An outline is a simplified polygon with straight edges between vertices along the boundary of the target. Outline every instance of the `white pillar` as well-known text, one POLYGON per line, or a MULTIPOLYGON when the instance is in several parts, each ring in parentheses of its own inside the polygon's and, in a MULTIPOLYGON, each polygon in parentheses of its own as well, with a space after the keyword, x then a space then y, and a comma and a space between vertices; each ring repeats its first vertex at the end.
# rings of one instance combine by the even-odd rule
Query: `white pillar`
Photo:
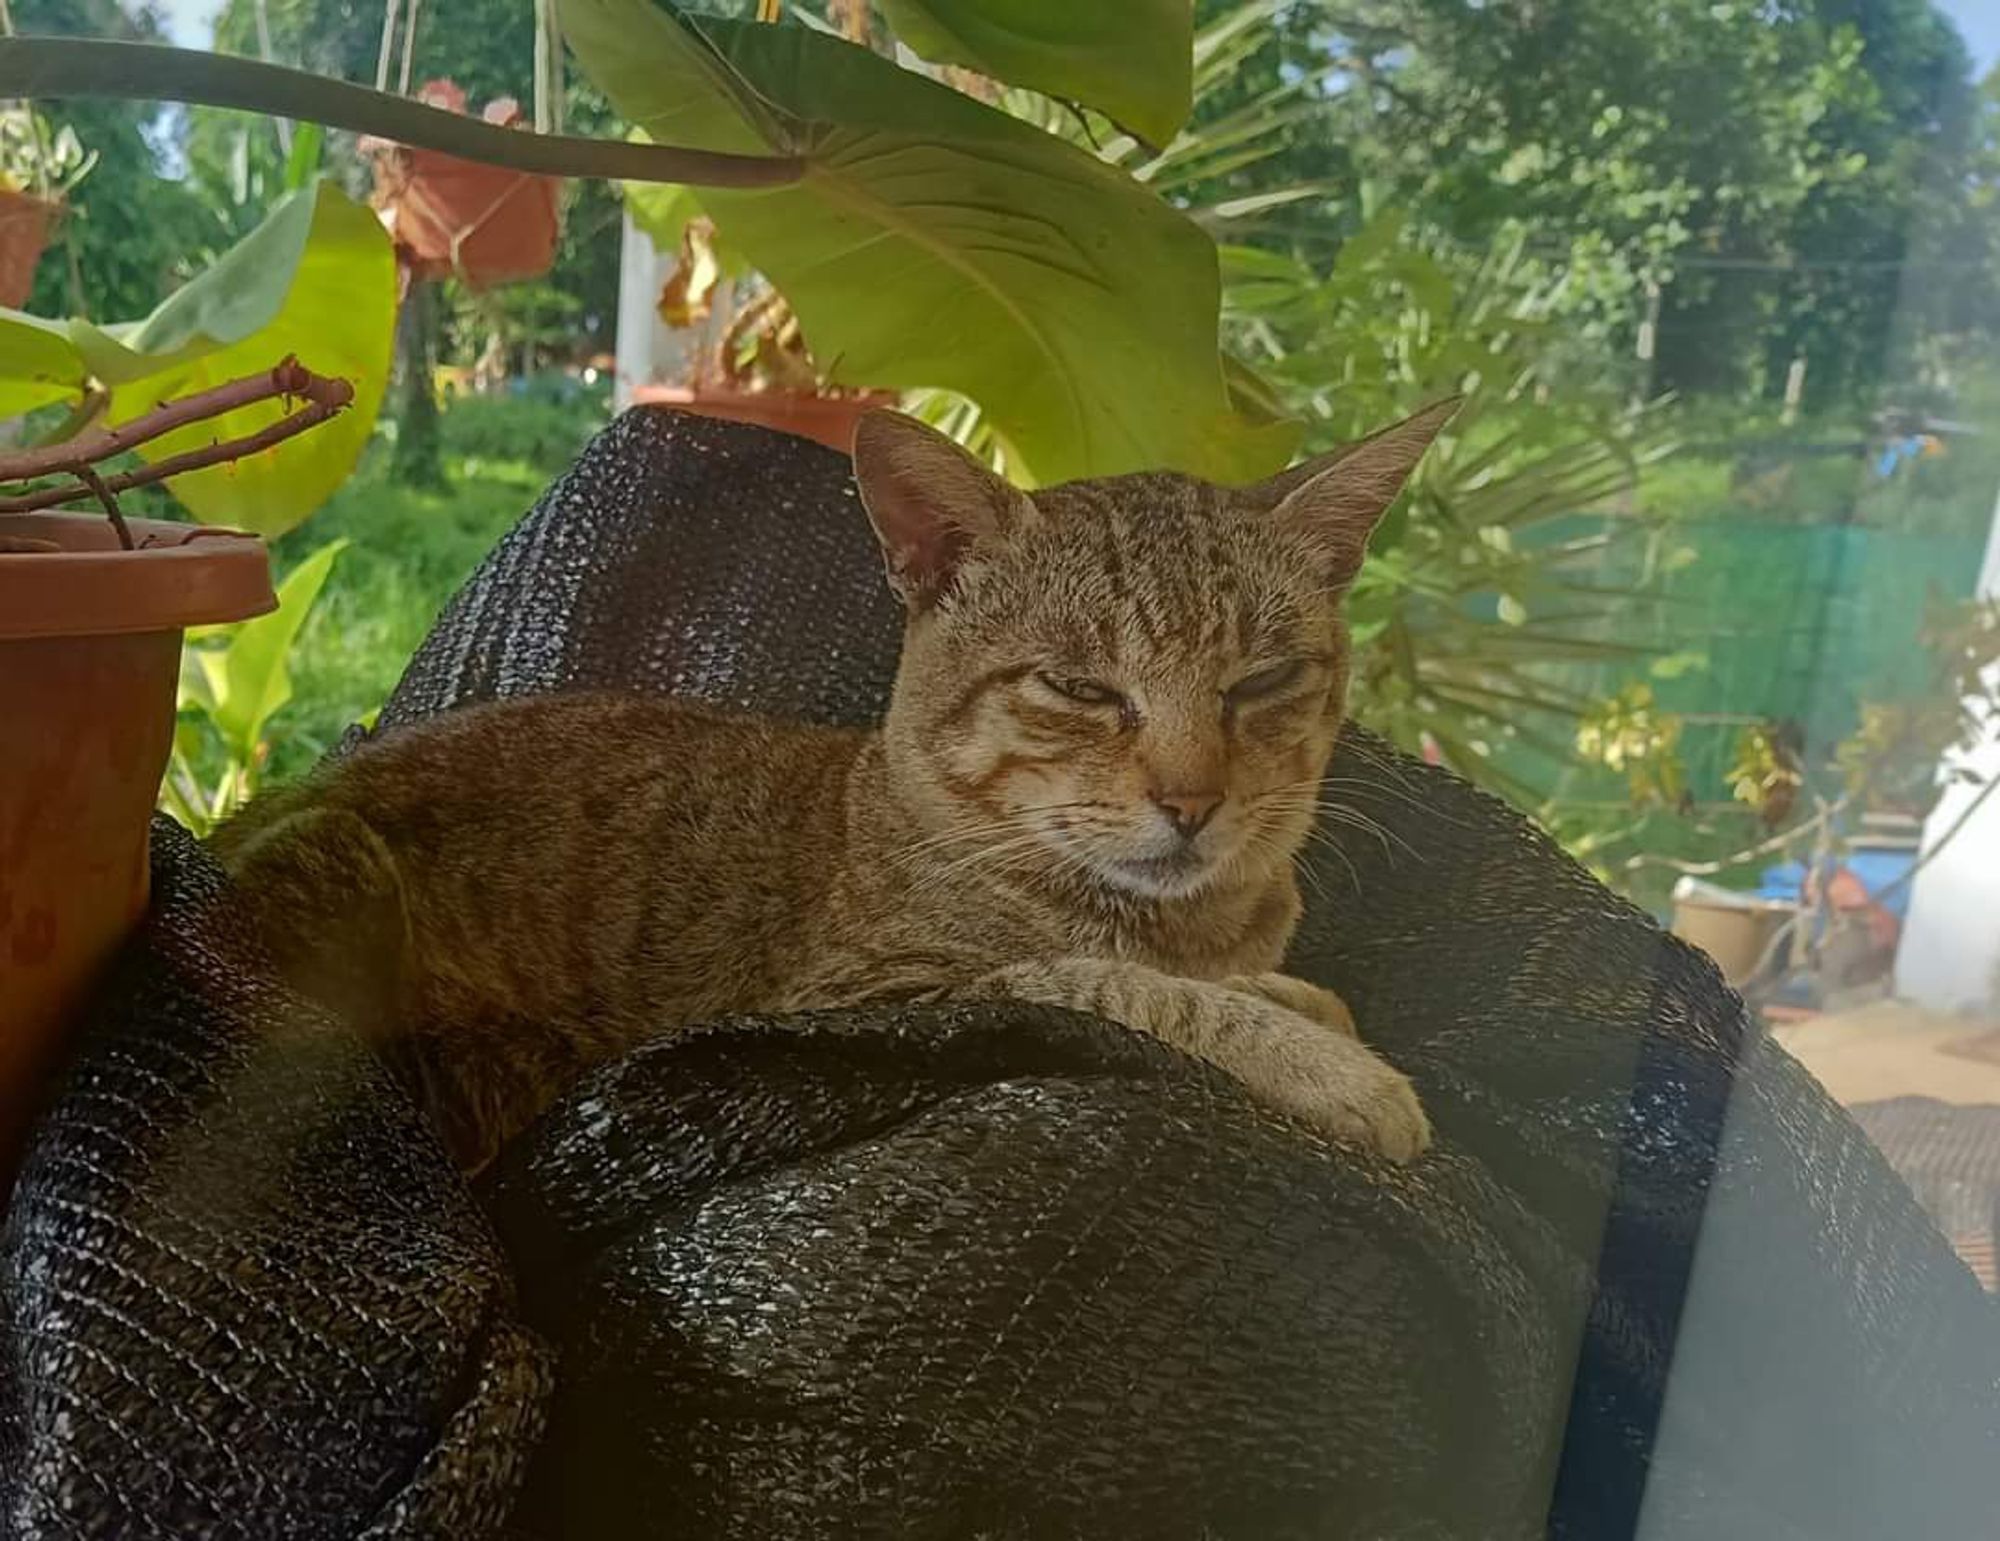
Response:
MULTIPOLYGON (((1994 1004, 2000 970, 2000 795, 1998 791, 1978 809, 1944 849, 1917 874, 1895 965, 1897 994, 1931 1009, 1949 1011, 1994 1004)), ((1955 782, 1948 786, 1924 825, 1924 850, 1930 851, 1954 825, 1981 789, 1955 782)), ((2000 775, 2000 723, 1990 722, 1987 736, 1976 748, 1947 760, 1947 766, 1963 766, 1983 781, 2000 775)), ((2000 503, 1996 507, 1976 592, 1983 598, 2000 598, 2000 503)))
POLYGON ((630 405, 634 388, 678 377, 687 340, 662 323, 657 308, 659 292, 669 267, 656 250, 650 237, 635 225, 628 214, 622 217, 620 274, 616 339, 616 376, 614 384, 614 405, 619 411, 630 405))

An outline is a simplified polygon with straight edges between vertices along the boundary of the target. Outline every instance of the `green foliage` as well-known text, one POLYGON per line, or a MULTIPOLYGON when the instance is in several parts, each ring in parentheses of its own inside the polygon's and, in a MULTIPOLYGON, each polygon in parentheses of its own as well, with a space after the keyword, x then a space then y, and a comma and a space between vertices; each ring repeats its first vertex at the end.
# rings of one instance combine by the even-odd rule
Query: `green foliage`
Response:
MULTIPOLYGON (((412 84, 443 76, 457 82, 475 105, 506 96, 525 103, 533 100, 534 6, 527 0, 423 0, 412 56, 412 84)), ((609 350, 617 311, 619 203, 613 185, 583 181, 565 187, 563 227, 554 266, 544 282, 570 306, 565 355, 609 350)), ((238 234, 266 210, 281 186, 283 158, 272 122, 199 106, 189 112, 187 157, 192 180, 238 234)), ((346 0, 264 0, 274 59, 321 74, 372 85, 380 43, 382 8, 357 8, 346 0)), ((623 132, 590 80, 570 71, 562 83, 561 114, 566 133, 601 134, 623 132)), ((507 347, 521 343, 508 326, 516 317, 455 305, 446 347, 469 362, 499 320, 507 347)), ((227 0, 216 23, 216 46, 226 52, 254 56, 259 52, 255 0, 227 0)), ((327 164, 355 193, 366 189, 369 171, 354 153, 352 135, 329 134, 327 164)), ((400 28, 391 73, 392 88, 400 70, 400 28)))
POLYGON ((991 77, 1096 108, 1120 125, 1161 146, 1185 123, 1191 107, 1191 0, 1098 0, 1088 5, 1069 0, 882 0, 882 10, 901 40, 927 61, 967 66, 991 77))
POLYGON ((0 108, 0 189, 27 193, 43 199, 64 199, 93 167, 96 157, 85 150, 70 125, 54 126, 44 115, 21 104, 0 108))
MULTIPOLYGON (((44 315, 127 316, 145 314, 173 284, 190 276, 203 242, 204 215, 196 196, 169 175, 158 110, 151 106, 108 100, 69 100, 38 105, 56 132, 69 130, 94 162, 88 180, 78 187, 52 246, 39 265, 26 308, 44 315)), ((125 8, 116 0, 8 0, 15 27, 22 34, 93 37, 156 42, 161 36, 156 13, 144 7, 125 8)))
POLYGON ((20 414, 70 398, 81 400, 89 385, 87 369, 66 326, 0 307, 0 419, 20 414))
POLYGON ((1838 402, 1882 379, 1893 359, 1905 257, 1926 258, 1927 232, 1949 229, 1965 195, 1971 106, 1964 47, 1929 0, 1880 0, 1864 7, 1813 0, 1667 0, 1468 5, 1459 0, 1311 0, 1323 51, 1341 55, 1349 86, 1329 106, 1361 177, 1378 183, 1428 227, 1479 250, 1508 222, 1536 231, 1535 256, 1564 277, 1571 314, 1624 349, 1632 342, 1651 284, 1662 286, 1656 384, 1683 392, 1776 390, 1792 357, 1809 358, 1808 398, 1838 402))
POLYGON ((305 773, 355 723, 368 719, 381 706, 449 597, 606 419, 603 396, 532 389, 522 394, 462 397, 447 404, 441 424, 448 488, 437 492, 398 486, 388 475, 389 445, 378 441, 358 471, 309 525, 277 543, 274 560, 286 571, 330 538, 347 544, 290 658, 295 697, 273 728, 268 773, 281 778, 305 773))
MULTIPOLYGON (((290 196, 251 234, 142 321, 107 330, 80 318, 59 324, 0 310, 0 412, 21 411, 98 389, 108 392, 101 421, 114 426, 139 417, 160 403, 263 370, 294 354, 318 373, 346 378, 355 387, 355 403, 345 414, 256 457, 175 477, 172 490, 198 519, 276 534, 305 518, 347 477, 368 438, 386 381, 395 302, 395 264, 385 235, 372 213, 326 183, 290 196)), ((138 452, 158 460, 213 441, 250 434, 283 416, 284 404, 264 401, 164 435, 138 452)))
POLYGON ((1955 604, 1932 604, 1919 637, 1931 667, 1930 689, 1901 700, 1863 703, 1858 730, 1836 748, 1833 759, 1849 796, 1866 805, 1926 813, 1935 799, 1938 766, 1951 750, 1974 746, 1989 736, 2000 719, 2000 602, 1976 599, 1955 604))
POLYGON ((1217 285, 1213 247, 1197 227, 1090 155, 862 49, 807 29, 709 21, 698 31, 680 15, 639 0, 572 0, 561 8, 565 37, 614 103, 653 139, 700 148, 804 154, 807 169, 799 184, 756 191, 704 189, 698 199, 729 242, 784 293, 834 384, 948 388, 978 400, 1024 475, 1040 481, 1166 465, 1244 481, 1285 461, 1290 430, 1240 416, 1226 392, 1215 332, 1217 285))
MULTIPOLYGON (((1988 740, 2000 715, 2000 602, 1977 600, 1932 603, 1919 632, 1918 684, 1895 695, 1868 695, 1859 702, 1851 733, 1811 754, 1797 723, 1722 713, 1684 713, 1665 707, 1646 683, 1629 682, 1579 724, 1578 747, 1583 757, 1624 779, 1630 807, 1608 809, 1583 801, 1544 808, 1544 821, 1574 852, 1593 858, 1602 877, 1660 905, 1666 901, 1665 879, 1684 869, 1730 882, 1754 881, 1760 866, 1813 843, 1839 845, 1841 828, 1853 829, 1861 812, 1925 816, 1938 798, 1940 766, 1950 766, 1954 753, 1988 740), (1698 725, 1733 729, 1724 782, 1730 806, 1696 805, 1692 793, 1700 769, 1689 762, 1689 730, 1698 725)), ((1961 766, 1948 773, 1974 783, 1978 778, 1961 766)))
POLYGON ((445 454, 480 475, 486 465, 516 465, 545 471, 551 476, 565 469, 609 413, 606 389, 587 389, 563 377, 541 376, 518 379, 504 392, 459 397, 450 401, 442 419, 442 446, 445 454))
POLYGON ((162 789, 162 804, 199 836, 205 834, 255 793, 269 750, 266 728, 294 694, 288 663, 297 637, 346 541, 336 540, 318 548, 277 587, 278 608, 270 614, 233 625, 192 628, 186 636, 176 705, 179 718, 167 777, 162 789), (202 775, 203 762, 221 762, 209 777, 202 775))
POLYGON ((1633 805, 1679 806, 1687 793, 1685 768, 1677 754, 1682 724, 1676 715, 1661 712, 1648 683, 1634 682, 1589 708, 1578 720, 1575 739, 1578 754, 1624 778, 1633 805))
POLYGON ((1265 250, 1226 250, 1226 321, 1291 409, 1306 418, 1308 445, 1317 449, 1351 441, 1427 401, 1462 390, 1468 400, 1379 532, 1348 604, 1361 653, 1355 700, 1361 717, 1409 749, 1434 743, 1453 766, 1534 806, 1546 794, 1549 771, 1572 761, 1575 724, 1593 698, 1571 681, 1577 667, 1645 654, 1624 630, 1648 602, 1648 581, 1611 583, 1602 575, 1610 550, 1625 545, 1664 558, 1659 522, 1621 511, 1616 503, 1668 449, 1648 414, 1629 411, 1583 376, 1551 389, 1549 309, 1515 238, 1505 238, 1474 268, 1427 248, 1391 213, 1365 227, 1324 271, 1265 250))
POLYGON ((1788 806, 1793 793, 1803 782, 1802 770, 1795 755, 1769 723, 1746 724, 1739 736, 1736 751, 1727 773, 1731 795, 1736 801, 1762 813, 1776 806, 1788 806))

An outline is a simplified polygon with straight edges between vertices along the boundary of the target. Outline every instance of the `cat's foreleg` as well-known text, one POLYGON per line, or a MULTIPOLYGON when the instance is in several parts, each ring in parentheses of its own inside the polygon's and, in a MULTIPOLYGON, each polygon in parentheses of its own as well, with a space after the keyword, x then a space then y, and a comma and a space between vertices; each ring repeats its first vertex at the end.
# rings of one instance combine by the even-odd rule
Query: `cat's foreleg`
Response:
POLYGON ((1263 983, 1284 976, 1251 976, 1248 982, 1222 983, 1179 978, 1133 963, 1075 957, 1007 965, 950 992, 957 999, 996 995, 1090 1012, 1145 1032, 1217 1066, 1244 1085, 1256 1099, 1332 1137, 1366 1147, 1400 1162, 1414 1158, 1430 1143, 1430 1127, 1410 1081, 1350 1035, 1281 1004, 1278 992, 1314 991, 1294 998, 1323 1010, 1326 993, 1294 980, 1274 988, 1263 983))
POLYGON ((1251 975, 1228 976, 1219 982, 1227 988, 1258 996, 1352 1038, 1360 1037, 1352 1013, 1342 998, 1332 991, 1285 974, 1270 972, 1251 975))

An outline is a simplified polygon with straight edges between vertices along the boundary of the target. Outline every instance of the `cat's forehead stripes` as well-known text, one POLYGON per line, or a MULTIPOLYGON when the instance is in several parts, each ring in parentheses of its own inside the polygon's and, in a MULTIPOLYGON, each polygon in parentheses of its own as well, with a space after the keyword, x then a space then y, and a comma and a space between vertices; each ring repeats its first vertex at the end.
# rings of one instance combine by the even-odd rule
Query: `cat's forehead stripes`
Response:
POLYGON ((1135 651, 1157 659, 1208 660, 1296 645, 1311 584, 1303 552, 1288 560, 1280 537, 1222 490, 1180 475, 1142 474, 1060 486, 1036 494, 1033 526, 1014 532, 968 573, 968 598, 1053 631, 1074 650, 1101 656, 1128 656, 1135 651))

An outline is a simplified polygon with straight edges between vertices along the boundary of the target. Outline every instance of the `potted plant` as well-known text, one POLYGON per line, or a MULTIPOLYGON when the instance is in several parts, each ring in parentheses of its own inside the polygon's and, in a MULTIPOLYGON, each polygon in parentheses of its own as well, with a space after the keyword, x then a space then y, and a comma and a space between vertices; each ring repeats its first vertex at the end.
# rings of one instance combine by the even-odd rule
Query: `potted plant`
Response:
POLYGON ((172 742, 183 631, 188 627, 247 619, 275 607, 264 541, 249 532, 122 516, 118 496, 134 488, 263 453, 346 410, 355 398, 351 383, 320 377, 289 357, 275 367, 166 404, 116 428, 97 428, 54 445, 0 454, 0 811, 0 1078, 0 1139, 10 1146, 63 1025, 148 900, 148 827, 172 742), (272 400, 298 404, 265 428, 118 472, 106 464, 169 434, 272 400), (86 497, 101 505, 96 515, 49 511, 86 497))
POLYGON ((0 306, 20 306, 32 288, 37 265, 69 193, 95 164, 95 155, 85 151, 69 127, 56 129, 24 103, 0 109, 0 306))
POLYGON ((845 453, 850 450, 857 421, 869 408, 894 403, 894 393, 834 386, 812 360, 797 315, 775 288, 720 256, 711 219, 695 215, 682 226, 677 264, 662 285, 657 311, 669 326, 694 332, 691 366, 684 384, 635 386, 632 399, 760 425, 815 440, 845 453))
MULTIPOLYGON (((562 181, 367 135, 359 147, 373 159, 375 198, 412 282, 456 276, 476 291, 545 274, 553 263, 560 227, 558 207, 562 181)), ((466 113, 466 96, 452 81, 426 82, 416 98, 427 106, 458 114, 466 113)), ((487 104, 481 120, 498 127, 515 128, 523 122, 520 106, 506 97, 487 104)))
POLYGON ((347 476, 369 435, 389 365, 396 298, 395 256, 375 215, 327 183, 297 188, 248 236, 144 319, 114 328, 0 310, 0 419, 28 413, 42 440, 0 454, 0 1173, 72 1010, 146 902, 148 825, 172 742, 183 630, 257 615, 274 605, 264 539, 300 522, 347 476), (164 484, 199 523, 126 517, 121 498, 164 484), (83 500, 95 513, 54 512, 83 500), (310 347, 311 370, 291 356, 310 347))

